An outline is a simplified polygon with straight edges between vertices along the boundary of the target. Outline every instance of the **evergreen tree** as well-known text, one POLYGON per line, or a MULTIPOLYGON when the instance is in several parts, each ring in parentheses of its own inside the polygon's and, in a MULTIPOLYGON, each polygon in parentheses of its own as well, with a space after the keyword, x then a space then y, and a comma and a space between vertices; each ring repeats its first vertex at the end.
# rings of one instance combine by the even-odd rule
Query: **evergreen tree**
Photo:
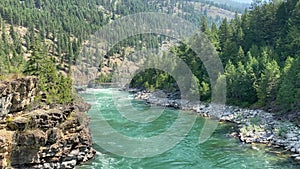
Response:
POLYGON ((201 17, 201 30, 200 28, 201 32, 206 33, 207 33, 208 29, 208 25, 206 17, 202 16, 201 17))
POLYGON ((42 70, 41 64, 44 62, 45 62, 45 57, 43 55, 45 54, 44 51, 42 51, 41 43, 39 41, 35 41, 36 44, 33 47, 33 51, 27 62, 26 67, 24 71, 25 74, 31 75, 38 76, 42 70))
POLYGON ((283 109, 281 110, 290 111, 294 110, 295 111, 299 110, 299 106, 300 90, 300 84, 298 79, 300 78, 300 59, 299 54, 297 59, 290 58, 290 57, 286 60, 286 64, 285 65, 282 78, 277 96, 277 104, 283 109))
POLYGON ((242 61, 242 63, 245 59, 245 54, 243 49, 240 45, 238 52, 237 53, 237 58, 235 58, 239 61, 242 61))
POLYGON ((257 88, 258 102, 260 106, 265 106, 271 103, 276 100, 276 94, 278 86, 278 84, 280 76, 280 70, 279 66, 275 60, 268 62, 265 64, 265 68, 262 73, 259 80, 257 88))

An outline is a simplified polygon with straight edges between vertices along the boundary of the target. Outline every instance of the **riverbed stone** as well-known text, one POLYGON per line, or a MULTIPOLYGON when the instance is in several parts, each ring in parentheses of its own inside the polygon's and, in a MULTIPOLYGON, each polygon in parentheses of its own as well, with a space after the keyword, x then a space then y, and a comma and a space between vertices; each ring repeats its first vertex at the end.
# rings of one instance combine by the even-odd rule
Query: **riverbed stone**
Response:
POLYGON ((294 133, 288 133, 284 136, 288 139, 296 138, 298 135, 294 133))
POLYGON ((74 168, 76 164, 76 160, 72 160, 70 161, 62 162, 62 165, 61 163, 62 168, 69 169, 70 169, 74 168))

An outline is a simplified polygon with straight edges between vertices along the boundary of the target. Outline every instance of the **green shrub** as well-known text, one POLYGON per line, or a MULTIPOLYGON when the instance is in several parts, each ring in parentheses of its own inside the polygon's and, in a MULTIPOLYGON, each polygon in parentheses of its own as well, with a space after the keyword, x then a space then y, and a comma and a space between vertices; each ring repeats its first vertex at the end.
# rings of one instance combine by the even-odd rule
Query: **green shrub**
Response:
POLYGON ((279 128, 275 130, 277 134, 277 135, 282 137, 286 135, 284 134, 286 134, 288 130, 287 126, 283 125, 282 125, 280 126, 279 127, 279 128))
POLYGON ((257 116, 254 116, 256 117, 252 117, 250 120, 250 123, 253 125, 257 125, 261 123, 261 118, 257 116))
POLYGON ((13 117, 9 117, 6 119, 6 123, 10 123, 14 120, 13 117))

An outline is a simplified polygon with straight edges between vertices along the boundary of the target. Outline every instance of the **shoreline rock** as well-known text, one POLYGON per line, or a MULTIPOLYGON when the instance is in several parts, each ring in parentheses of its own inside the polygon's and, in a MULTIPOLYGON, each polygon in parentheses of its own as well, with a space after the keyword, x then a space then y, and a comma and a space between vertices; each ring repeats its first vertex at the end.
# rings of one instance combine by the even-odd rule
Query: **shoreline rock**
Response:
POLYGON ((272 113, 269 113, 262 110, 257 110, 243 109, 238 107, 232 106, 222 106, 214 104, 202 103, 203 102, 192 103, 187 100, 182 100, 178 99, 178 94, 167 94, 162 91, 151 92, 147 91, 140 91, 131 89, 135 94, 133 98, 143 100, 147 103, 165 107, 172 107, 178 109, 193 111, 199 115, 205 117, 212 118, 216 118, 222 121, 234 123, 236 124, 238 128, 236 134, 242 143, 243 142, 249 144, 254 143, 258 143, 265 144, 276 147, 281 147, 286 150, 290 151, 294 155, 291 155, 292 158, 300 162, 300 128, 297 126, 289 122, 284 122, 276 120, 272 113))

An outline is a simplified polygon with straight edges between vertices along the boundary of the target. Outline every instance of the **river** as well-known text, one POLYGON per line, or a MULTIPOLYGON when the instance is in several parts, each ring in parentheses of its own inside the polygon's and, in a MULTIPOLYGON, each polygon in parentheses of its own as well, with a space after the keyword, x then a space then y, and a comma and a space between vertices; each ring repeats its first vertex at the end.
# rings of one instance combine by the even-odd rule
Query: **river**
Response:
MULTIPOLYGON (((178 110, 167 108, 161 108, 157 107, 153 109, 162 112, 157 119, 153 118, 151 122, 138 123, 127 119, 118 112, 120 111, 124 112, 132 110, 128 106, 132 106, 137 110, 143 111, 149 109, 150 105, 145 105, 143 101, 134 100, 132 95, 125 92, 121 92, 116 89, 108 88, 110 89, 89 89, 80 95, 89 103, 93 105, 87 116, 91 117, 90 127, 95 143, 94 147, 97 151, 96 157, 87 163, 76 168, 79 169, 101 169, 155 169, 153 168, 170 169, 188 168, 197 169, 219 169, 223 168, 234 169, 285 169, 290 168, 295 169, 300 168, 300 164, 287 157, 289 155, 278 155, 278 149, 274 149, 263 145, 248 145, 240 143, 236 138, 229 137, 228 133, 234 131, 234 124, 220 123, 218 127, 208 141, 198 145, 199 134, 206 119, 198 116, 193 126, 186 136, 173 147, 167 151, 158 154, 151 157, 139 158, 132 158, 125 155, 117 155, 111 152, 107 148, 100 145, 103 138, 103 133, 113 130, 114 132, 131 137, 150 137, 161 134, 169 128, 174 122, 178 116, 178 110), (107 128, 103 127, 103 118, 111 127, 107 128), (119 101, 116 106, 116 98, 125 100, 119 101)), ((124 142, 115 146, 113 150, 117 150, 119 146, 131 146, 135 147, 140 145, 133 145, 129 142, 124 142)), ((111 142, 118 143, 119 140, 113 140, 108 133, 106 140, 112 139, 111 142)), ((139 112, 135 115, 139 118, 139 112)))

